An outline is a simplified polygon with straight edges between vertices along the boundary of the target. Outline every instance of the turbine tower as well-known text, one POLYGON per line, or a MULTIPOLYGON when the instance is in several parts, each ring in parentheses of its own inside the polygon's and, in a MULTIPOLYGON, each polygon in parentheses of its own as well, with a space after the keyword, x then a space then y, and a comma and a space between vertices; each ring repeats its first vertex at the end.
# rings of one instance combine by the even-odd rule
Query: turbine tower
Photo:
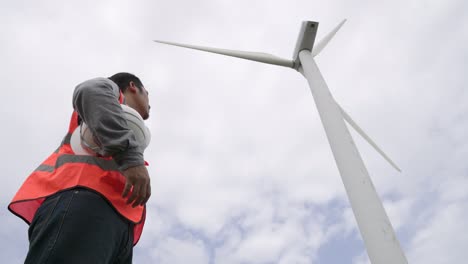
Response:
POLYGON ((369 257, 373 264, 402 264, 408 262, 396 237, 395 233, 358 150, 346 125, 345 120, 391 164, 396 170, 400 171, 396 164, 380 149, 336 102, 331 93, 315 62, 314 57, 319 54, 345 22, 344 19, 339 25, 314 46, 314 44, 319 22, 303 21, 292 60, 280 58, 267 53, 240 51, 190 45, 164 41, 155 40, 155 42, 182 47, 230 56, 270 64, 291 68, 300 72, 307 80, 317 108, 348 197, 369 257))

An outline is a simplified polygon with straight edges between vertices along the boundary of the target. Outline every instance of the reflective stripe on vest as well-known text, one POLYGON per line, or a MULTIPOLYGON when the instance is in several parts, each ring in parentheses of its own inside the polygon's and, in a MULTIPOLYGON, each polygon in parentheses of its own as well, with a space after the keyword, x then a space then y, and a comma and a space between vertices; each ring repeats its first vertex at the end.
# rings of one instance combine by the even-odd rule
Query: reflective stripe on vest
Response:
MULTIPOLYGON (((10 211, 30 224, 37 210, 45 199, 47 197, 61 191, 77 187, 85 187, 96 191, 109 201, 119 214, 135 224, 134 231, 134 245, 138 242, 142 231, 145 219, 145 207, 141 206, 134 208, 130 205, 126 205, 126 199, 121 197, 122 192, 125 184, 125 177, 121 174, 115 161, 109 158, 105 158, 90 156, 75 155, 71 148, 70 143, 71 134, 78 126, 78 114, 74 112, 71 119, 68 133, 64 138, 59 148, 53 153, 38 167, 33 172, 25 181, 11 202, 8 207, 10 211)), ((120 101, 122 103, 122 95, 120 101)))

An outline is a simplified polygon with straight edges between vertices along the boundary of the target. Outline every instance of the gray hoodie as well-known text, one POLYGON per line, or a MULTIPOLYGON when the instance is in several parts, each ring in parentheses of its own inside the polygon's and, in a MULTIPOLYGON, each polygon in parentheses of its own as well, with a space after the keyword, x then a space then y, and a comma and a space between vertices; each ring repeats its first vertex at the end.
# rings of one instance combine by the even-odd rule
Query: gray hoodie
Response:
POLYGON ((100 154, 104 156, 112 156, 115 161, 118 165, 121 171, 134 166, 144 165, 143 151, 139 146, 132 131, 128 128, 126 120, 124 118, 123 111, 118 100, 120 94, 118 86, 112 81, 106 78, 96 78, 84 82, 78 85, 75 89, 73 96, 73 108, 78 112, 80 119, 86 123, 93 134, 97 142, 101 147, 100 154))

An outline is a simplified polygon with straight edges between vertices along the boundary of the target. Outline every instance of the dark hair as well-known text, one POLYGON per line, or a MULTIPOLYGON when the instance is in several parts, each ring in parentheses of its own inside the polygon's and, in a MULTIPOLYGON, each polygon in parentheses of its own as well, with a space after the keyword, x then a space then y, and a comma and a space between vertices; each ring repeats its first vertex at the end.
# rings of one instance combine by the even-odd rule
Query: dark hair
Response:
POLYGON ((115 74, 108 78, 117 84, 119 88, 122 92, 126 92, 125 91, 131 81, 133 81, 140 91, 142 91, 143 85, 141 81, 138 77, 133 74, 125 72, 121 72, 115 74))

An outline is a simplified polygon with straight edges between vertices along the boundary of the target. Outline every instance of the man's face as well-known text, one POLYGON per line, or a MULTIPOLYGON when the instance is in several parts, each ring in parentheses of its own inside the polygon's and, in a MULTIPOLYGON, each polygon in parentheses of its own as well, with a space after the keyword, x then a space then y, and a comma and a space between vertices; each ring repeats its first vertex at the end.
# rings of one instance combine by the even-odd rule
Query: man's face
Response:
POLYGON ((147 90, 143 87, 142 86, 142 90, 138 92, 138 96, 139 104, 141 109, 139 110, 137 110, 143 118, 145 120, 149 118, 150 107, 149 102, 149 94, 147 90))
POLYGON ((132 82, 130 82, 129 88, 125 91, 124 95, 126 99, 126 104, 136 110, 142 117, 145 120, 149 118, 149 113, 150 109, 149 102, 149 94, 145 87, 139 88, 132 82))

